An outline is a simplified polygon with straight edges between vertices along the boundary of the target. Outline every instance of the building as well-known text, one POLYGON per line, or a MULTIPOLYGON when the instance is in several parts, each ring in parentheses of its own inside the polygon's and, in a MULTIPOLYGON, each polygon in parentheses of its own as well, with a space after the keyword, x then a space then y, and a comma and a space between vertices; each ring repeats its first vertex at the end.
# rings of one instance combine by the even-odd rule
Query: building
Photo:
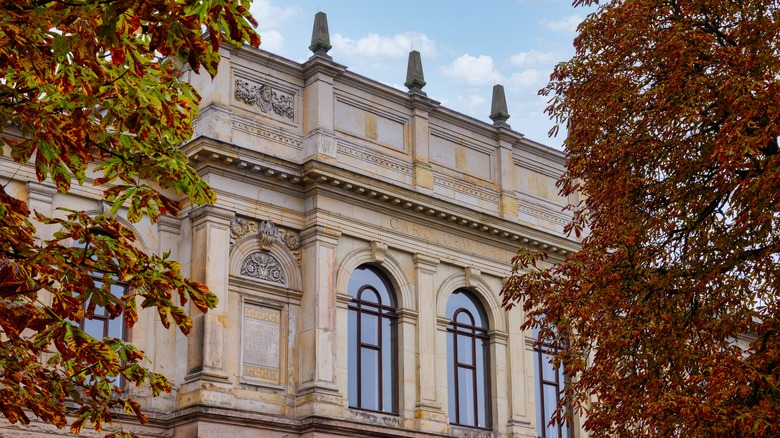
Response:
MULTIPOLYGON (((217 309, 194 317, 195 328, 189 338, 158 325, 153 310, 143 314, 130 339, 152 358, 154 369, 169 376, 175 388, 171 395, 151 399, 142 389, 135 389, 152 421, 136 431, 143 436, 202 437, 448 436, 497 437, 571 436, 571 432, 536 427, 549 413, 562 379, 532 347, 532 334, 521 331, 522 309, 503 310, 499 293, 516 249, 521 245, 548 250, 553 262, 578 249, 578 242, 564 235, 563 228, 570 218, 561 208, 577 199, 559 198, 555 183, 563 171, 563 154, 512 131, 501 85, 494 87, 491 125, 449 110, 426 95, 420 53, 410 53, 405 93, 349 71, 326 54, 330 47, 325 13, 316 14, 310 57, 303 65, 251 47, 225 50, 217 78, 191 74, 190 79, 203 97, 193 140, 182 147, 196 168, 218 195, 217 205, 190 208, 179 218, 163 217, 155 226, 145 222, 134 225, 141 247, 151 252, 171 251, 189 276, 208 285, 220 297, 217 309)), ((31 207, 45 213, 67 202, 70 208, 101 212, 100 193, 89 187, 75 187, 67 200, 47 185, 27 181, 23 170, 14 178, 10 188, 25 193, 31 207)), ((24 431, 30 437, 51 430, 47 425, 34 425, 24 431)), ((21 436, 21 428, 5 425, 0 436, 21 436)), ((3 158, 3 175, 14 172, 3 158)))

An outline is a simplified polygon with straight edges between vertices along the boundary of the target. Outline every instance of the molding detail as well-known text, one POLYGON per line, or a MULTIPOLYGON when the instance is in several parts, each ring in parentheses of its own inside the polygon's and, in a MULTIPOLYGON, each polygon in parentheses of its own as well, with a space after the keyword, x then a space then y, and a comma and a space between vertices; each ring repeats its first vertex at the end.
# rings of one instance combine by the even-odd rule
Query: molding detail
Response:
POLYGON ((384 157, 376 153, 370 153, 360 149, 363 149, 353 145, 344 143, 340 139, 337 143, 337 152, 351 156, 362 161, 371 163, 383 167, 400 172, 406 175, 411 175, 412 167, 402 163, 400 160, 384 157))
POLYGON ((473 184, 466 184, 462 182, 462 178, 459 179, 448 175, 438 175, 434 175, 434 184, 448 188, 454 191, 472 196, 496 204, 499 202, 499 196, 493 189, 477 186, 473 184))
POLYGON ((280 116, 285 117, 291 120, 295 119, 294 98, 292 95, 273 89, 268 84, 255 84, 245 80, 239 79, 235 79, 235 91, 234 95, 237 100, 256 106, 264 113, 271 111, 280 116))
POLYGON ((249 277, 265 281, 282 284, 286 284, 286 280, 282 271, 279 261, 272 255, 269 252, 260 250, 252 252, 243 260, 241 265, 240 274, 249 277))

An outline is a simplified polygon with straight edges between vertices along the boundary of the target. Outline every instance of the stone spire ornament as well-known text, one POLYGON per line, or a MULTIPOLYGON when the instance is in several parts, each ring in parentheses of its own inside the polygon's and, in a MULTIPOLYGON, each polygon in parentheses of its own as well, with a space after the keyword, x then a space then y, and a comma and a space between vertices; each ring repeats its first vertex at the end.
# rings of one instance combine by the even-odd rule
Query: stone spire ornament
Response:
POLYGON ((493 88, 492 98, 491 113, 489 117, 494 122, 493 125, 499 127, 510 128, 510 125, 506 123, 506 122, 510 116, 508 112, 504 89, 502 85, 496 84, 493 88))
POLYGON ((312 56, 319 56, 332 61, 332 57, 326 53, 333 47, 330 43, 328 26, 326 13, 322 12, 316 12, 315 17, 314 24, 312 33, 311 44, 308 48, 315 54, 312 56))
POLYGON ((409 94, 420 94, 427 97, 427 94, 421 90, 426 84, 424 78, 420 52, 413 50, 409 53, 406 82, 404 84, 409 90, 409 94))

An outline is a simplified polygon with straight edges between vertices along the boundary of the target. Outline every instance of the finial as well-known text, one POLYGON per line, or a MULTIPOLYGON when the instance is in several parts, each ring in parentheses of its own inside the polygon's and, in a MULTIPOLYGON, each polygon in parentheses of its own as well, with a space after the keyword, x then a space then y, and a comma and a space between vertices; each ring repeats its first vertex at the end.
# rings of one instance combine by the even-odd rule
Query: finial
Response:
POLYGON ((333 47, 330 43, 327 19, 327 14, 323 12, 316 12, 312 34, 311 44, 309 48, 314 54, 314 56, 320 56, 329 59, 333 59, 326 53, 333 47))
POLYGON ((413 50, 409 53, 406 82, 403 84, 409 89, 409 93, 414 93, 426 96, 427 94, 421 90, 426 84, 424 78, 420 52, 413 50))
POLYGON ((510 116, 508 112, 504 89, 502 85, 496 84, 493 88, 490 119, 494 121, 493 126, 500 127, 510 128, 506 121, 510 116))

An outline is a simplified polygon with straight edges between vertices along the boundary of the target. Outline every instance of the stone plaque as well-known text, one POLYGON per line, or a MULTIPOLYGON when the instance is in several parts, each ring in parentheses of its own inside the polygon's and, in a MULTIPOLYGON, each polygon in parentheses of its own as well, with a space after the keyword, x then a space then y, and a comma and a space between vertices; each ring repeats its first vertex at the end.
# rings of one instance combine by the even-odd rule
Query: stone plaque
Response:
POLYGON ((280 374, 281 314, 278 309, 273 309, 251 304, 245 303, 244 308, 242 329, 243 377, 271 383, 280 383, 280 374))

